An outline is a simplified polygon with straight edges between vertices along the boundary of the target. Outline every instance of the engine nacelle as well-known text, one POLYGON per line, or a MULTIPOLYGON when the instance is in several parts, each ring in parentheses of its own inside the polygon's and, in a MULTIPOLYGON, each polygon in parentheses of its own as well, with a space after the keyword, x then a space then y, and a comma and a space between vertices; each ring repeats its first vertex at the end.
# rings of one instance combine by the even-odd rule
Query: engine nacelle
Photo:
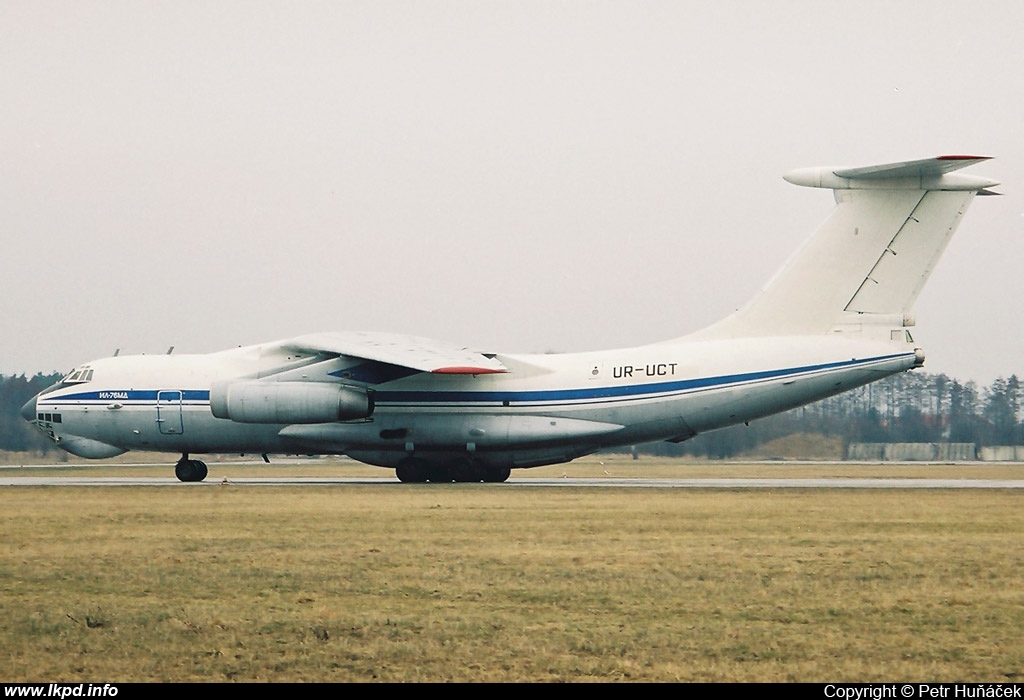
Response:
POLYGON ((213 383, 210 393, 210 405, 213 416, 242 423, 291 424, 305 424, 326 423, 364 418, 372 414, 374 406, 368 392, 360 388, 326 383, 299 382, 237 381, 213 383))

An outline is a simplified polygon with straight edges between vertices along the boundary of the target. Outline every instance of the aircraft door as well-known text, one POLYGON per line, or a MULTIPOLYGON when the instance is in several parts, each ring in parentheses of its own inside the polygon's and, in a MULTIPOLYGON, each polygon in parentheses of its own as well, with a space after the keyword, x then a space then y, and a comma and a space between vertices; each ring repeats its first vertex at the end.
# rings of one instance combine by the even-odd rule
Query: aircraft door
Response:
POLYGON ((157 391, 156 414, 156 420, 160 433, 171 435, 183 433, 182 408, 182 392, 178 390, 157 391))

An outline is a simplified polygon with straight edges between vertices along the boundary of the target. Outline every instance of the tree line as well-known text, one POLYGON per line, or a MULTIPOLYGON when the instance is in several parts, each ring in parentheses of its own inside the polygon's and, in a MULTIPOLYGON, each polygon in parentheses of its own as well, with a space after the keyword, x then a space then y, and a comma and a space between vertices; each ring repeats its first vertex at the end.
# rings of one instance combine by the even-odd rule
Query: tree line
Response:
MULTIPOLYGON (((974 443, 980 446, 1024 444, 1024 424, 1021 420, 1022 385, 1018 377, 998 378, 988 385, 979 387, 974 381, 961 382, 944 374, 906 372, 813 404, 739 426, 701 435, 681 444, 655 443, 638 447, 645 453, 676 456, 688 455, 717 458, 739 455, 767 442, 796 433, 815 434, 841 438, 845 444, 856 442, 933 442, 974 443)), ((20 408, 38 392, 60 380, 61 372, 33 376, 0 374, 0 450, 48 452, 56 446, 20 417, 20 408)))
POLYGON ((640 451, 669 456, 690 455, 717 458, 736 456, 773 440, 797 433, 840 438, 845 446, 851 443, 973 443, 979 446, 1024 444, 1024 425, 1021 421, 1022 386, 1018 377, 998 378, 986 387, 971 381, 961 382, 944 374, 905 372, 824 400, 750 423, 700 435, 676 446, 668 443, 642 446, 640 451))
POLYGON ((50 374, 37 374, 29 379, 25 375, 11 376, 0 375, 0 450, 15 451, 32 451, 44 453, 56 448, 53 443, 25 421, 20 414, 21 407, 37 393, 59 381, 64 374, 55 372, 50 374))

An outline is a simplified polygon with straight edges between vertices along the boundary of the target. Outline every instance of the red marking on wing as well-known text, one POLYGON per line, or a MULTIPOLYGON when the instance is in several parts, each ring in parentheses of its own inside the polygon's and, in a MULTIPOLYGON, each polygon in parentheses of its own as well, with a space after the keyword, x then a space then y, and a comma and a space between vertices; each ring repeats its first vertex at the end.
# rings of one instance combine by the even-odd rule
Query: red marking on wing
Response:
POLYGON ((432 370, 432 373, 443 374, 485 374, 504 373, 508 370, 499 369, 464 366, 455 366, 451 367, 445 367, 432 370))

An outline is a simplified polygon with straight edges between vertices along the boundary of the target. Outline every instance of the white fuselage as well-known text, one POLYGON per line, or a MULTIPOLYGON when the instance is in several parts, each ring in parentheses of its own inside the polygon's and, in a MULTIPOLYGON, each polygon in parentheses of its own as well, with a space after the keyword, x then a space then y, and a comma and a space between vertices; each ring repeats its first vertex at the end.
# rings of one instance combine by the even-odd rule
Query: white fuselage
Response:
POLYGON ((371 464, 394 466, 407 454, 431 454, 447 457, 470 456, 485 463, 512 468, 562 462, 602 448, 661 440, 683 440, 702 432, 744 422, 824 398, 914 367, 921 359, 906 343, 870 342, 840 335, 699 341, 685 339, 627 349, 573 354, 496 356, 510 371, 498 374, 438 374, 375 366, 363 377, 367 362, 346 356, 291 358, 276 346, 254 346, 204 355, 163 355, 112 357, 88 363, 90 381, 62 384, 36 398, 37 424, 69 451, 89 457, 108 457, 126 450, 210 453, 274 453, 347 454, 371 464), (369 389, 375 406, 371 416, 359 420, 310 424, 242 423, 213 416, 210 405, 211 385, 237 379, 268 379, 279 381, 358 385, 369 389))

